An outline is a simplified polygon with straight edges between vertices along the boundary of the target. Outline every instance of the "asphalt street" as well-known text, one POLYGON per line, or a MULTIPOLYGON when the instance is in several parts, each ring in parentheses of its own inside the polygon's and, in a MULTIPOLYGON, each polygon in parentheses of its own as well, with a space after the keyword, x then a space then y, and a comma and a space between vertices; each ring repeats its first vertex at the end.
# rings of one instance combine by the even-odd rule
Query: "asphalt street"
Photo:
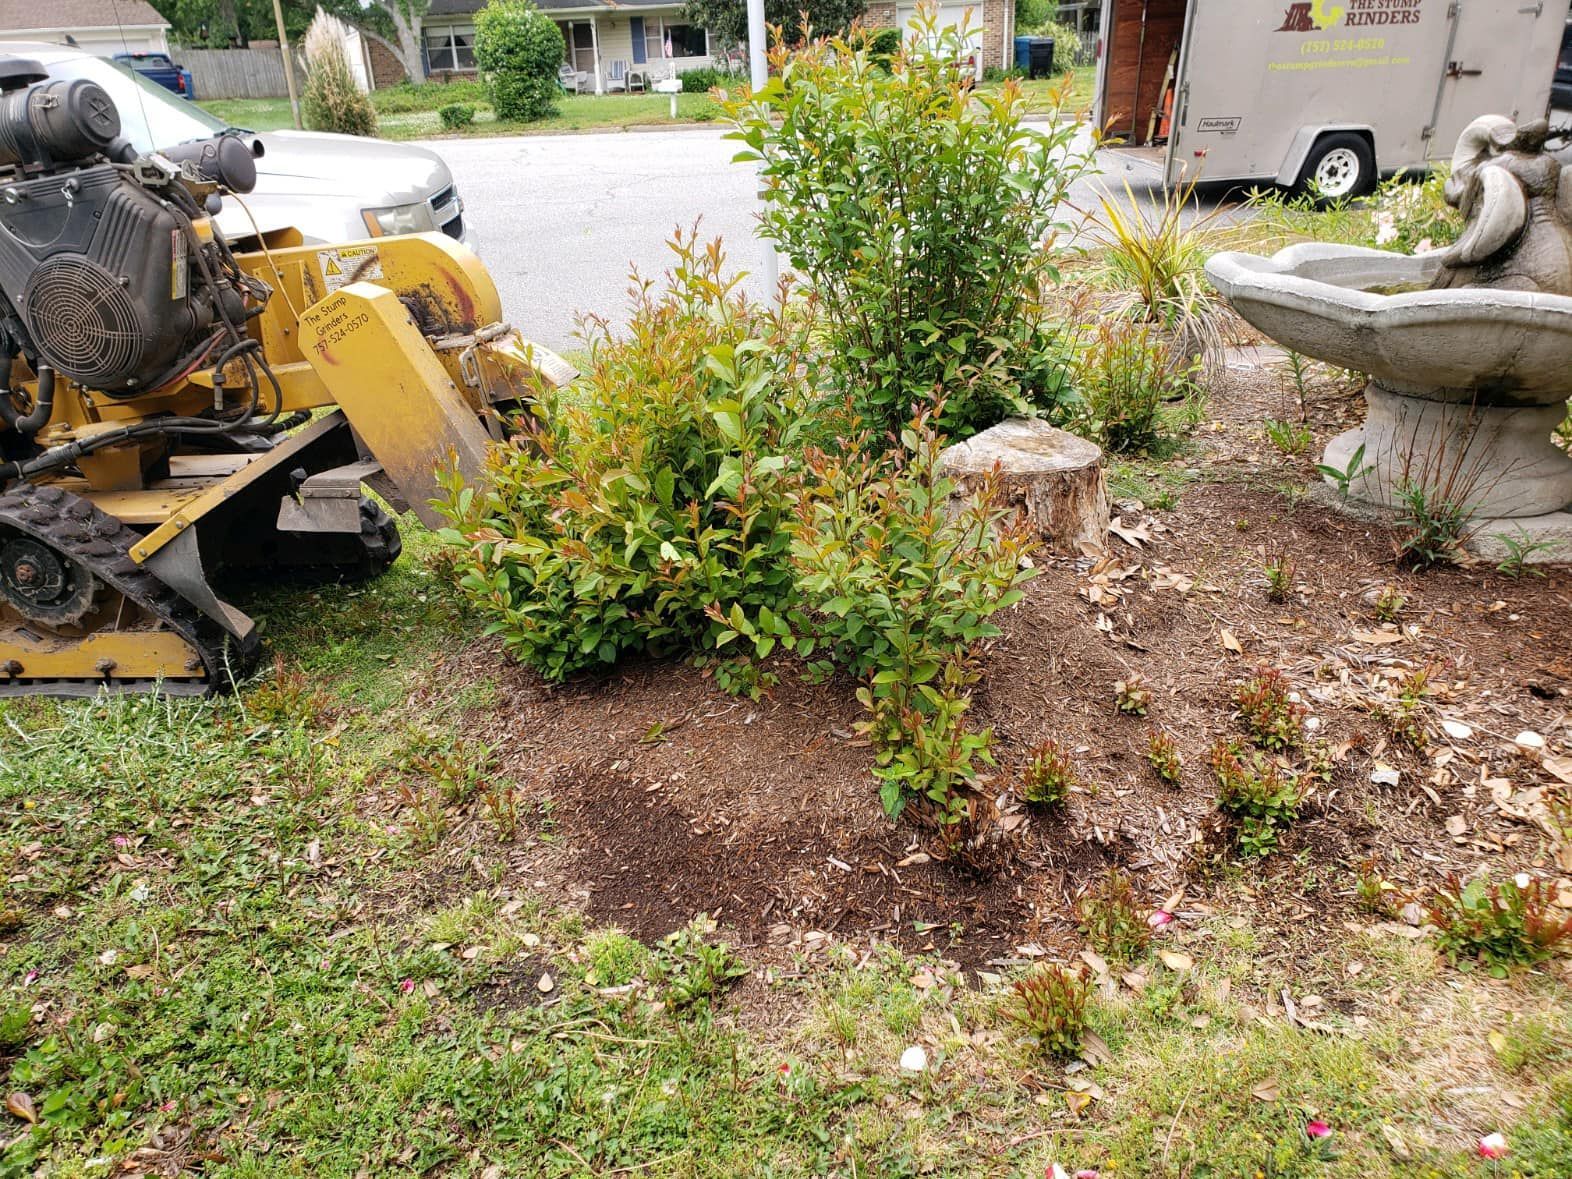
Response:
MULTIPOLYGON (((499 286, 505 314, 528 337, 557 350, 575 349, 579 313, 594 313, 617 323, 625 321, 630 268, 654 279, 665 274, 670 256, 665 243, 675 229, 698 223, 704 236, 722 236, 734 266, 752 272, 750 290, 763 290, 756 276, 763 254, 753 235, 757 182, 753 166, 731 162, 740 145, 725 139, 720 128, 440 140, 426 144, 447 159, 465 203, 465 216, 478 237, 480 253, 499 286)), ((1158 173, 1155 165, 1123 153, 1103 152, 1099 177, 1078 182, 1071 201, 1088 208, 1102 185, 1117 191, 1126 177, 1142 199, 1149 199, 1158 173)))

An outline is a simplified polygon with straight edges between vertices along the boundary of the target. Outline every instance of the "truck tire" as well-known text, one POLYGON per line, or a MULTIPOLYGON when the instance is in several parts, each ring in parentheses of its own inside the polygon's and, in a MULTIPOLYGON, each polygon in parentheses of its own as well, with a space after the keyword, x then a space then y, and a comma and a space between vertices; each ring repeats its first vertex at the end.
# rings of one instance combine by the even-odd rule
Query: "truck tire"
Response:
POLYGON ((1321 204, 1334 204, 1361 196, 1373 190, 1376 180, 1376 164, 1371 144, 1364 136, 1349 132, 1326 134, 1316 141, 1305 161, 1295 188, 1296 193, 1313 197, 1321 204))

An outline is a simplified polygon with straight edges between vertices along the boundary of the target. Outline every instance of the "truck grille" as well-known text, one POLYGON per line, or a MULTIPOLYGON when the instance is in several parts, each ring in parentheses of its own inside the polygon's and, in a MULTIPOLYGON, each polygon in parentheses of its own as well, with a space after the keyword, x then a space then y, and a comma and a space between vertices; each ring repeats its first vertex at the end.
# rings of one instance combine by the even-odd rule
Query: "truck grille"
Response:
POLYGON ((463 223, 462 219, 463 203, 456 191, 456 186, 450 185, 436 192, 429 200, 434 222, 440 231, 455 239, 462 239, 463 223))

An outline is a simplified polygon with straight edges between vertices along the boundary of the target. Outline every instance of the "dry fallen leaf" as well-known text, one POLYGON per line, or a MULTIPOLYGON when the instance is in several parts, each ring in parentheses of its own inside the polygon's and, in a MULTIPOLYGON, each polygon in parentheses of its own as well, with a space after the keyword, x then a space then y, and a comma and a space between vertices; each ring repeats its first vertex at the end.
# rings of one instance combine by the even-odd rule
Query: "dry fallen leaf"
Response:
POLYGON ((28 1093, 20 1091, 16 1091, 9 1094, 6 1099, 5 1106, 9 1113, 32 1124, 37 1124, 39 1120, 33 1100, 28 1093))
POLYGON ((538 990, 542 993, 549 993, 554 989, 555 985, 553 978, 549 972, 544 972, 540 977, 536 985, 538 990))
POLYGON ((1277 1100, 1280 1094, 1280 1084, 1275 1078, 1269 1078, 1252 1089, 1251 1095, 1258 1100, 1269 1103, 1277 1100))
POLYGON ((1073 1117, 1079 1118, 1081 1114, 1090 1104, 1093 1097, 1088 1093, 1070 1091, 1064 1094, 1065 1105, 1073 1117))
POLYGON ((1191 970, 1194 966, 1194 959, 1189 955, 1178 950, 1159 950, 1159 957, 1163 964, 1173 971, 1181 973, 1191 970))
POLYGON ((1220 628, 1220 641, 1224 649, 1237 654, 1243 654, 1243 648, 1236 636, 1228 628, 1220 628))
POLYGON ((1374 631, 1356 629, 1350 633, 1354 641, 1370 645, 1386 645, 1401 642, 1406 638, 1400 631, 1385 629, 1374 631))

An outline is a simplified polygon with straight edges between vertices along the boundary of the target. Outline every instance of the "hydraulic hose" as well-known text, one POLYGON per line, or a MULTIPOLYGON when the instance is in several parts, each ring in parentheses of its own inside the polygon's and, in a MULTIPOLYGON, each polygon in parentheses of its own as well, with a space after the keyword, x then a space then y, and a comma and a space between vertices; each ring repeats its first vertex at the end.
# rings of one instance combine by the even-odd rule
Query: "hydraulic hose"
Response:
POLYGON ((8 390, 0 390, 0 419, 6 427, 28 438, 32 437, 47 425, 52 415, 55 385, 55 370, 46 366, 41 366, 37 375, 37 384, 33 407, 26 415, 20 414, 12 404, 8 390))

